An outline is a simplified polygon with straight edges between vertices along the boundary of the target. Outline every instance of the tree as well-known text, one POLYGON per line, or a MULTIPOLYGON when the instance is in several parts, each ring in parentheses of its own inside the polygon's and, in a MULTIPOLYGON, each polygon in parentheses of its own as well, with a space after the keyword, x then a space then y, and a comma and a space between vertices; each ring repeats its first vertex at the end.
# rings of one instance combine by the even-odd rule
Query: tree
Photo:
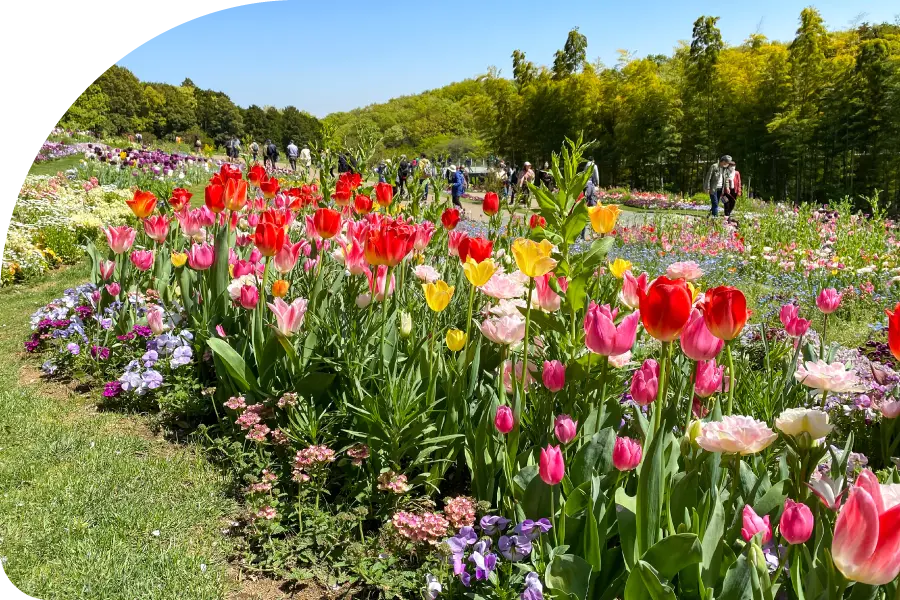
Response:
POLYGON ((129 70, 114 64, 95 81, 107 97, 109 110, 108 119, 111 130, 117 134, 123 134, 135 131, 135 120, 142 104, 143 96, 143 88, 137 77, 129 70))
POLYGON ((105 133, 108 129, 110 124, 108 119, 109 107, 109 99, 98 84, 94 83, 86 89, 70 107, 60 121, 62 126, 71 129, 92 131, 99 134, 105 133))
POLYGON ((574 27, 569 33, 563 49, 556 51, 552 70, 554 78, 559 79, 574 73, 583 66, 586 60, 587 38, 578 31, 578 27, 574 27))
POLYGON ((513 51, 512 56, 513 72, 515 82, 521 87, 526 85, 532 81, 536 76, 537 70, 534 64, 530 61, 526 60, 525 53, 518 49, 513 51))

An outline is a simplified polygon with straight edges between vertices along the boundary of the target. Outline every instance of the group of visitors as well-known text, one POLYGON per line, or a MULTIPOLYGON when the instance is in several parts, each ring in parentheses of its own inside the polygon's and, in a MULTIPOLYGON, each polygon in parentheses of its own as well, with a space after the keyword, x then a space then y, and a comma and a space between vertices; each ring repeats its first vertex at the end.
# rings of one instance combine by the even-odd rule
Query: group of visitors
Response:
POLYGON ((740 174, 736 169, 736 163, 729 154, 720 157, 719 161, 711 165, 703 181, 704 193, 709 194, 711 202, 710 216, 718 217, 718 209, 721 201, 726 219, 730 217, 734 209, 737 197, 741 195, 741 179, 740 174))
MULTIPOLYGON (((277 144, 270 139, 266 139, 262 147, 256 141, 252 141, 249 148, 253 162, 258 162, 261 150, 263 154, 263 163, 266 168, 276 169, 279 158, 279 150, 277 144)), ((286 152, 291 169, 296 173, 298 162, 309 173, 312 166, 311 152, 306 144, 301 151, 292 139, 290 140, 286 148, 286 152)), ((237 136, 233 136, 225 142, 226 155, 231 160, 238 161, 240 157, 241 143, 237 136)), ((198 137, 196 144, 199 152, 201 143, 198 137)))

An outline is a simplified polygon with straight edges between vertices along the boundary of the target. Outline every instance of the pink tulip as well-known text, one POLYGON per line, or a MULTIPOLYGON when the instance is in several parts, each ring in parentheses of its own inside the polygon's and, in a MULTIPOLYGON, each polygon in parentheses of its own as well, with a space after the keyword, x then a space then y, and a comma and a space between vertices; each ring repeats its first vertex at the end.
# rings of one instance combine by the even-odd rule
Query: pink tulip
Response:
POLYGON ((118 297, 119 293, 120 293, 121 289, 119 284, 115 282, 108 284, 105 287, 110 296, 114 297, 118 297))
POLYGON ((251 261, 241 259, 234 262, 232 266, 232 274, 235 279, 250 274, 255 274, 257 271, 257 266, 250 262, 251 261))
POLYGON ((614 445, 612 458, 615 468, 620 471, 629 471, 634 469, 640 464, 642 457, 642 448, 639 442, 627 437, 617 437, 614 445))
POLYGON ((830 314, 836 311, 840 306, 842 298, 842 294, 837 292, 837 290, 833 288, 826 288, 820 292, 816 300, 816 304, 820 311, 825 314, 830 314))
POLYGON ((182 231, 185 236, 191 238, 198 236, 205 224, 211 225, 203 209, 209 210, 204 207, 192 210, 185 209, 175 215, 179 222, 182 231))
POLYGON ((136 232, 133 228, 124 225, 117 227, 108 227, 105 231, 109 247, 116 254, 121 254, 128 251, 134 243, 136 232))
POLYGON ((646 292, 649 278, 647 273, 643 273, 636 279, 629 270, 624 273, 622 284, 622 289, 619 295, 619 300, 626 306, 632 309, 637 309, 639 306, 639 291, 646 292))
POLYGON ((630 387, 630 393, 635 402, 641 406, 645 406, 650 404, 656 400, 658 390, 659 366, 655 360, 651 359, 646 359, 639 370, 635 371, 630 387))
POLYGON ((154 215, 144 219, 144 226, 145 232, 150 238, 159 243, 164 243, 169 232, 169 221, 167 217, 163 215, 154 215))
POLYGON ((601 305, 591 302, 584 319, 585 341, 587 347, 594 353, 606 356, 620 355, 631 349, 635 341, 638 324, 640 320, 640 311, 635 311, 629 315, 616 327, 614 321, 618 309, 611 311, 609 305, 601 305))
POLYGON ((715 359, 708 360, 697 363, 697 378, 695 390, 696 395, 702 398, 707 398, 717 392, 722 391, 724 371, 724 366, 717 367, 715 359))
POLYGON ((703 361, 713 359, 720 353, 724 345, 724 341, 712 335, 707 326, 702 314, 698 309, 694 308, 688 321, 681 333, 680 342, 684 354, 694 361, 703 361))
POLYGON ((798 338, 804 335, 810 326, 810 321, 799 317, 799 307, 792 304, 785 304, 780 311, 780 319, 785 328, 785 330, 790 336, 798 338))
POLYGON ((814 519, 811 511, 806 504, 795 502, 789 498, 785 500, 784 510, 779 523, 779 529, 782 535, 789 544, 804 544, 810 537, 814 527, 814 519))
POLYGON ((365 274, 368 270, 368 264, 366 259, 364 250, 365 248, 363 243, 359 242, 354 243, 348 246, 345 242, 341 241, 344 265, 348 272, 352 275, 360 275, 365 274))
POLYGON ((414 249, 418 252, 422 252, 428 245, 435 231, 435 225, 429 221, 424 221, 416 228, 416 234, 413 245, 414 249))
POLYGON ((502 434, 507 434, 514 428, 514 420, 513 413, 510 407, 501 404, 497 409, 494 421, 494 424, 497 430, 502 434))
POLYGON ((377 268, 377 276, 374 276, 370 270, 366 270, 366 275, 369 282, 370 291, 376 301, 384 301, 385 298, 393 295, 395 287, 395 276, 391 273, 390 283, 386 284, 388 269, 387 265, 379 265, 377 268))
POLYGON ((163 319, 164 311, 159 305, 150 305, 147 309, 146 316, 148 324, 152 332, 156 335, 162 334, 166 329, 163 319))
POLYGON ((549 280, 552 274, 548 273, 540 277, 535 278, 534 282, 535 286, 535 294, 532 299, 532 306, 547 312, 554 312, 560 309, 561 303, 561 297, 549 286, 549 280))
POLYGON ((888 507, 876 476, 868 469, 861 472, 837 518, 832 545, 832 556, 835 565, 845 577, 854 581, 871 585, 884 585, 894 580, 900 573, 900 503, 888 507))
POLYGON ((753 537, 757 534, 762 534, 761 543, 765 544, 771 541, 772 533, 769 516, 767 515, 761 518, 757 514, 749 504, 744 506, 742 516, 742 525, 741 534, 745 541, 750 542, 753 537))
POLYGON ((254 247, 250 254, 248 258, 249 261, 254 264, 259 263, 262 258, 262 254, 258 248, 254 247))
POLYGON ((543 365, 542 380, 545 387, 552 392, 557 392, 564 388, 565 382, 565 366, 559 361, 555 360, 553 361, 545 361, 543 365))
POLYGON ((459 246, 462 241, 469 238, 465 232, 455 230, 449 232, 448 241, 448 245, 449 255, 459 257, 459 246))
POLYGON ((297 333, 300 329, 303 323, 308 303, 306 299, 298 298, 289 304, 280 298, 275 298, 274 303, 269 303, 268 306, 275 316, 277 324, 276 329, 284 336, 289 337, 297 333))
POLYGON ((480 325, 480 329, 483 335, 496 344, 505 345, 511 345, 519 342, 524 338, 525 330, 525 319, 519 314, 517 315, 505 315, 501 317, 487 319, 480 325))
POLYGON ((900 414, 900 400, 884 400, 880 409, 882 414, 885 419, 896 419, 900 414))
POLYGON ((568 278, 565 276, 558 276, 557 281, 560 291, 566 293, 568 289, 568 278))
POLYGON ((215 258, 215 254, 213 246, 206 244, 201 245, 194 243, 188 253, 188 263, 191 269, 200 271, 210 268, 214 262, 215 258))
POLYGON ((242 307, 249 310, 253 309, 257 306, 259 299, 259 292, 257 287, 253 285, 243 285, 240 290, 238 301, 242 307))
POLYGON ((113 276, 115 268, 115 262, 110 260, 102 260, 99 264, 99 271, 101 276, 103 280, 109 280, 113 276))
POLYGON ((548 446, 541 450, 539 465, 539 475, 546 484, 551 486, 559 484, 562 480, 565 474, 565 467, 562 453, 559 446, 548 446))
POLYGON ((561 444, 567 445, 574 440, 577 434, 577 422, 572 420, 569 415, 561 414, 556 417, 554 427, 554 431, 555 435, 561 444))
POLYGON ((152 268, 154 260, 153 252, 149 250, 135 250, 130 255, 130 260, 139 271, 146 271, 152 268))
POLYGON ((274 265, 277 271, 283 274, 288 274, 293 270, 297 262, 300 253, 303 247, 308 242, 303 241, 292 244, 287 242, 274 256, 274 265))

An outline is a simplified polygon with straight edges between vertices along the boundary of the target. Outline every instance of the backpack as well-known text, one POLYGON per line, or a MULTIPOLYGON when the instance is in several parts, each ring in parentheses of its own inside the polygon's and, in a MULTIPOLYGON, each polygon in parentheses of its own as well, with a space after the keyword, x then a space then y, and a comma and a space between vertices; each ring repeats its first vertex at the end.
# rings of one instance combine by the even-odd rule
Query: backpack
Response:
POLYGON ((277 153, 277 148, 275 144, 274 143, 270 143, 267 147, 266 151, 269 156, 275 156, 277 153))
POLYGON ((401 161, 399 166, 398 175, 402 178, 408 177, 409 171, 409 163, 406 161, 401 161))

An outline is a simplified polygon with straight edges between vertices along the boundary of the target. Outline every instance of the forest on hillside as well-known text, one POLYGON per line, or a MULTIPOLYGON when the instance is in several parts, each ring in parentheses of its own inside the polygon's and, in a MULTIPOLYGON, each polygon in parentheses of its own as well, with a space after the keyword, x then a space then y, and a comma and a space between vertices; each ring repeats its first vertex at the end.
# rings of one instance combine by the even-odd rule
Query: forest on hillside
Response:
POLYGON ((802 10, 794 39, 782 43, 755 33, 738 46, 725 45, 718 27, 718 17, 702 16, 695 21, 689 40, 678 44, 671 54, 639 57, 623 52, 615 66, 588 61, 588 38, 573 28, 550 66, 535 65, 521 50, 512 51, 511 77, 494 66, 481 76, 433 90, 317 119, 291 106, 283 109, 235 106, 224 93, 198 89, 188 79, 180 86, 139 82, 128 70, 115 66, 90 86, 60 121, 63 126, 118 132, 145 130, 160 137, 199 134, 219 142, 232 133, 245 137, 320 143, 322 136, 349 148, 364 140, 378 139, 380 154, 419 153, 503 157, 514 163, 546 161, 567 136, 596 141, 590 152, 599 167, 602 185, 692 193, 698 190, 703 171, 712 159, 725 152, 734 156, 744 180, 758 197, 823 202, 846 196, 872 196, 875 192, 896 211, 900 206, 900 24, 865 24, 830 32, 814 7, 802 10))

